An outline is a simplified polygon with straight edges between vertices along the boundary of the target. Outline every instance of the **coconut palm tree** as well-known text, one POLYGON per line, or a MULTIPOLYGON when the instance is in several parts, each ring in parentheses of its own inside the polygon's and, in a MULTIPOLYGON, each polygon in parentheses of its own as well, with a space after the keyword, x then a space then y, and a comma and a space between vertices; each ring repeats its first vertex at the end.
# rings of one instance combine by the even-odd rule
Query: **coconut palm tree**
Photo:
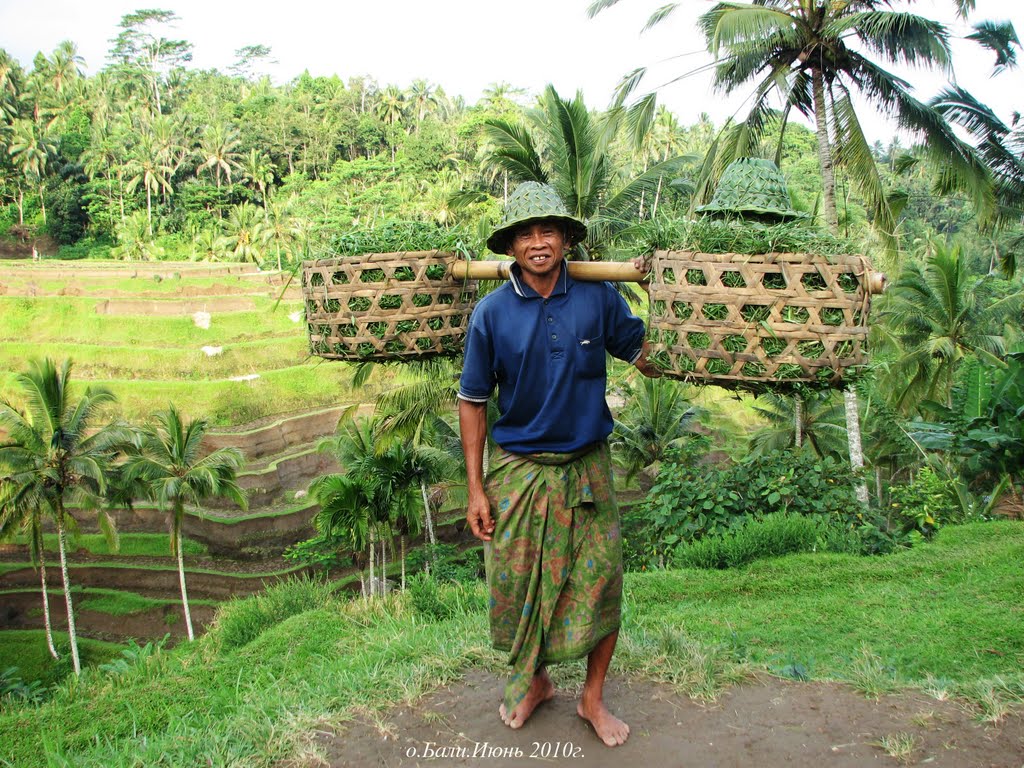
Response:
MULTIPOLYGON (((922 136, 932 157, 941 157, 949 172, 963 178, 983 179, 987 171, 977 154, 957 137, 938 111, 912 97, 910 84, 883 67, 899 64, 936 69, 952 75, 948 27, 918 14, 890 9, 890 3, 879 0, 854 0, 838 3, 823 3, 806 0, 756 0, 752 2, 719 2, 700 17, 699 24, 716 59, 714 86, 727 93, 752 85, 753 105, 744 125, 755 138, 762 132, 772 111, 769 100, 777 92, 783 107, 782 130, 793 108, 815 121, 823 188, 823 214, 827 227, 838 233, 834 167, 843 169, 860 191, 871 210, 876 229, 891 242, 895 229, 895 219, 854 108, 854 96, 865 98, 907 130, 922 136)), ((678 4, 671 4, 654 13, 647 26, 663 22, 678 4)), ((644 72, 641 68, 623 82, 626 91, 636 87, 644 72)), ((595 0, 588 11, 593 16, 617 0, 595 0)), ((957 1, 961 16, 974 7, 973 2, 957 1)))
POLYGON ((763 455, 776 451, 795 448, 807 450, 820 457, 830 456, 837 457, 846 456, 846 432, 843 425, 845 414, 844 406, 829 392, 813 392, 790 397, 773 391, 757 396, 753 409, 769 423, 753 433, 750 440, 750 454, 763 455))
POLYGON ((227 219, 223 223, 225 238, 225 245, 237 261, 259 263, 263 260, 268 238, 268 233, 265 218, 257 208, 250 203, 243 203, 232 208, 227 219))
POLYGON ((628 382, 624 388, 625 404, 615 426, 610 442, 617 463, 627 469, 627 481, 647 467, 664 460, 670 451, 681 447, 694 437, 701 411, 685 399, 683 386, 678 382, 663 378, 653 379, 641 376, 639 384, 628 382))
POLYGON ((207 126, 201 137, 199 150, 201 161, 199 168, 209 168, 219 189, 221 185, 222 175, 231 183, 232 170, 238 168, 238 157, 237 148, 240 142, 239 134, 237 130, 227 124, 218 122, 207 126))
POLYGON ((493 148, 485 163, 493 170, 507 173, 514 182, 534 181, 552 184, 572 214, 588 223, 587 250, 600 255, 614 235, 636 220, 642 196, 655 194, 662 180, 677 175, 686 159, 675 157, 653 164, 644 172, 623 181, 610 146, 613 139, 625 123, 626 111, 613 109, 601 117, 595 117, 585 105, 581 93, 571 100, 564 100, 550 84, 540 98, 538 108, 528 114, 527 122, 492 119, 484 122, 485 138, 493 148))
POLYGON ((274 179, 273 167, 266 156, 255 149, 250 149, 249 153, 243 160, 240 166, 243 174, 243 179, 251 184, 259 193, 265 212, 267 208, 267 187, 274 179))
POLYGON ((169 513, 170 547, 172 554, 176 555, 182 603, 189 640, 194 640, 194 635, 187 593, 184 565, 182 533, 186 504, 198 507, 209 498, 229 498, 243 508, 247 507, 246 497, 236 481, 237 470, 245 463, 241 452, 235 448, 222 448, 203 456, 202 442, 209 425, 204 419, 184 420, 172 403, 165 411, 156 414, 152 423, 141 430, 139 450, 126 461, 124 475, 128 481, 141 481, 159 508, 169 513))
MULTIPOLYGON (((14 378, 28 407, 24 414, 7 401, 0 402, 0 427, 7 433, 7 440, 0 447, 0 466, 5 467, 5 484, 10 483, 12 498, 36 505, 52 517, 56 528, 74 673, 78 675, 81 671, 66 552, 67 529, 75 523, 66 510, 69 505, 99 509, 117 455, 131 440, 130 431, 125 426, 112 423, 96 427, 100 409, 114 401, 113 393, 98 387, 89 387, 75 400, 70 384, 71 360, 64 360, 59 367, 49 358, 30 361, 28 369, 14 378)), ((101 527, 109 528, 112 522, 104 510, 100 510, 101 527)))
POLYGON ((173 170, 152 133, 144 131, 140 134, 138 143, 133 148, 129 166, 130 178, 125 187, 125 192, 131 195, 140 183, 145 188, 147 208, 147 229, 151 240, 153 236, 152 219, 152 193, 162 191, 171 192, 170 178, 173 170))
MULTIPOLYGON (((18 532, 27 533, 30 559, 33 565, 38 564, 40 577, 45 633, 49 652, 54 659, 60 659, 53 638, 46 570, 46 565, 42 523, 43 511, 46 506, 46 500, 37 495, 38 489, 34 484, 18 486, 10 477, 0 474, 0 541, 18 532)), ((1 464, 0 472, 4 472, 1 464)))
POLYGON ((908 265, 882 302, 879 329, 883 339, 895 352, 886 374, 884 388, 891 392, 893 404, 905 410, 913 409, 923 398, 948 403, 955 372, 962 359, 972 356, 996 366, 1005 350, 1003 324, 1013 319, 1024 305, 1024 292, 1018 288, 1002 295, 995 294, 993 277, 970 275, 959 244, 948 245, 933 240, 923 264, 913 263, 908 265))
MULTIPOLYGON (((44 224, 46 223, 46 212, 44 190, 44 183, 50 160, 56 156, 56 146, 35 121, 26 119, 20 119, 14 121, 10 142, 7 149, 13 163, 28 181, 37 187, 44 224)), ((19 216, 21 211, 21 205, 19 205, 19 216)))

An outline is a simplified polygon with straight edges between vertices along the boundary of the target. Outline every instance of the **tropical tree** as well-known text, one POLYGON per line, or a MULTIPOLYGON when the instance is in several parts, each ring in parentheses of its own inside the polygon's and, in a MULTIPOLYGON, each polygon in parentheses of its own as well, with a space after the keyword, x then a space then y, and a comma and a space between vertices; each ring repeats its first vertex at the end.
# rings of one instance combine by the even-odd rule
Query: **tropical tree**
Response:
POLYGON ((251 184, 259 193, 265 212, 267 208, 267 186, 274 181, 273 167, 267 157, 255 149, 251 149, 249 153, 243 160, 240 165, 243 175, 243 179, 251 184))
POLYGON ((199 168, 208 168, 214 177, 217 187, 221 186, 222 174, 231 183, 232 170, 238 168, 238 157, 237 148, 240 143, 238 131, 227 124, 219 122, 206 127, 201 137, 199 150, 201 161, 199 168))
POLYGON ((229 498, 243 508, 247 508, 247 500, 236 479, 238 469, 245 463, 242 454, 237 448, 221 448, 203 456, 202 442, 209 425, 204 419, 184 420, 172 403, 166 410, 155 415, 152 423, 143 428, 138 452, 128 458, 123 472, 129 481, 137 479, 145 484, 148 494, 160 509, 169 513, 171 554, 176 555, 182 603, 189 640, 194 640, 194 635, 187 593, 184 563, 182 533, 186 504, 199 508, 209 498, 229 498))
MULTIPOLYGON (((14 122, 8 152, 15 166, 29 182, 37 187, 44 225, 46 221, 46 212, 44 190, 44 183, 50 160, 57 154, 56 146, 35 121, 27 119, 19 119, 14 122)), ((19 224, 23 224, 22 205, 19 204, 19 224)))
POLYGON ((188 41, 165 38, 160 27, 173 25, 179 18, 174 12, 162 9, 142 9, 123 15, 119 26, 121 31, 113 41, 113 46, 109 54, 116 72, 130 83, 140 77, 146 86, 144 91, 155 115, 163 114, 161 88, 164 71, 172 71, 192 59, 192 45, 188 41))
MULTIPOLYGON (((770 99, 776 93, 782 101, 782 130, 792 110, 814 119, 823 190, 822 211, 827 227, 838 234, 835 167, 842 168, 865 199, 877 230, 891 242, 895 235, 895 215, 854 108, 855 97, 862 97, 896 120, 903 129, 921 135, 933 156, 942 158, 949 172, 963 178, 983 179, 987 171, 975 152, 957 137, 938 111, 912 97, 910 84, 883 67, 897 64, 929 68, 952 74, 948 27, 921 15, 889 9, 890 3, 878 0, 820 3, 807 0, 756 0, 752 2, 719 2, 699 18, 699 25, 716 60, 714 86, 728 94, 747 85, 753 87, 753 104, 743 126, 753 137, 761 134, 773 112, 770 99)), ((670 4, 655 12, 647 26, 665 21, 678 4, 670 4)), ((625 79, 622 90, 627 93, 638 85, 645 70, 638 69, 625 79)), ((592 16, 618 0, 595 0, 588 10, 592 16)), ((962 15, 974 4, 966 1, 959 4, 962 15)))
POLYGON ((38 563, 41 586, 45 634, 49 652, 54 659, 60 659, 54 643, 49 600, 43 532, 43 512, 46 507, 46 500, 38 496, 38 489, 35 484, 27 484, 19 486, 7 475, 2 463, 0 463, 0 540, 4 540, 18 532, 23 532, 27 535, 30 559, 34 567, 38 563))
POLYGON ((282 271, 282 252, 290 256, 297 243, 301 244, 304 235, 303 220, 291 214, 287 206, 275 199, 265 206, 265 215, 263 235, 268 246, 273 245, 276 257, 278 271, 282 271))
POLYGON ((597 254, 606 249, 612 237, 636 220, 643 195, 654 195, 665 177, 675 178, 686 158, 674 157, 654 164, 644 172, 622 181, 621 171, 611 150, 611 142, 624 123, 626 112, 615 109, 597 118, 588 110, 579 92, 573 100, 563 100, 552 86, 548 86, 540 98, 538 108, 528 113, 527 122, 493 119, 485 121, 485 138, 493 148, 486 162, 493 171, 504 172, 515 182, 533 181, 552 184, 572 214, 588 223, 587 250, 597 254))
POLYGON ((233 207, 223 225, 225 236, 225 245, 237 261, 259 263, 263 260, 268 238, 265 219, 261 212, 250 203, 243 203, 233 207))
POLYGON ((147 209, 147 230, 151 240, 153 236, 152 217, 152 196, 154 192, 171 191, 171 174, 173 170, 152 133, 142 131, 137 144, 133 147, 129 165, 130 177, 125 188, 126 193, 132 194, 141 183, 145 190, 147 209))
POLYGON ((48 358, 30 361, 28 370, 16 375, 15 381, 28 408, 24 414, 7 400, 0 403, 0 426, 8 436, 0 448, 0 466, 4 467, 5 484, 13 490, 5 491, 6 506, 35 505, 52 516, 56 528, 73 666, 76 676, 81 671, 67 560, 67 530, 75 522, 67 511, 68 506, 98 509, 101 528, 110 532, 113 523, 100 505, 117 457, 132 437, 125 426, 112 423, 97 426, 100 410, 115 400, 112 393, 101 387, 88 387, 80 398, 74 399, 70 378, 72 363, 66 358, 59 367, 48 358))
POLYGON ((758 396, 754 403, 754 409, 768 424, 750 435, 750 455, 766 455, 770 453, 794 448, 806 450, 820 457, 830 456, 838 458, 844 456, 847 448, 846 433, 843 424, 845 413, 844 405, 837 400, 832 392, 812 392, 791 396, 775 392, 767 392, 758 396))
POLYGON ((364 477, 345 474, 329 474, 316 479, 310 486, 310 493, 320 508, 314 519, 314 523, 319 539, 329 545, 345 544, 358 554, 368 547, 368 582, 360 576, 364 596, 373 594, 375 587, 374 569, 377 516, 374 509, 374 503, 369 481, 364 477))
POLYGON ((895 405, 905 410, 913 409, 923 398, 948 404, 957 366, 967 357, 975 357, 987 363, 999 365, 999 358, 1005 351, 1003 325, 1017 316, 1024 305, 1024 290, 1013 288, 1000 294, 996 290, 996 282, 991 275, 979 276, 970 274, 959 245, 934 241, 929 244, 924 264, 913 262, 907 265, 882 302, 879 329, 883 340, 893 351, 884 380, 895 405))

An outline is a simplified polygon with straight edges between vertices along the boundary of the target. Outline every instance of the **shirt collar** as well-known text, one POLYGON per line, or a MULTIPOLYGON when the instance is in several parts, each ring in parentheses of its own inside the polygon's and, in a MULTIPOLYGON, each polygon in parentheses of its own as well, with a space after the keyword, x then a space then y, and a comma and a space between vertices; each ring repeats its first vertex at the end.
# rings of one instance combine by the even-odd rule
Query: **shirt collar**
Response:
MULTIPOLYGON (((513 289, 518 296, 525 298, 538 298, 541 296, 522 279, 521 268, 517 263, 512 263, 509 273, 509 278, 512 285, 513 289)), ((562 260, 560 277, 551 295, 552 296, 566 294, 569 288, 575 281, 569 275, 566 261, 562 260)))

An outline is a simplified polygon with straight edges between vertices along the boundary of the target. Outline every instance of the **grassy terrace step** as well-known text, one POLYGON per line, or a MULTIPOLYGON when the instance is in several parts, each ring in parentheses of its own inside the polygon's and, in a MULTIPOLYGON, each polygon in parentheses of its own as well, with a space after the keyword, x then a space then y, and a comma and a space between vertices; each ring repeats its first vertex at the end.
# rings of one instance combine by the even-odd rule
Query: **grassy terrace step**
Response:
POLYGON ((131 277, 127 276, 73 275, 63 275, 50 273, 36 274, 29 273, 13 275, 0 273, 0 283, 3 287, 6 295, 115 297, 122 296, 169 298, 239 295, 277 296, 283 287, 265 280, 245 279, 239 276, 223 276, 180 278, 165 278, 160 275, 131 277))
POLYGON ((199 348, 181 348, 97 345, 62 342, 6 342, 0 346, 0 370, 18 370, 29 357, 72 358, 75 362, 75 374, 84 379, 114 379, 140 376, 149 379, 201 380, 223 378, 301 365, 310 357, 307 340, 298 333, 290 336, 223 345, 221 354, 209 357, 199 348))
POLYGON ((212 312, 209 329, 198 328, 190 314, 173 317, 138 316, 131 319, 96 313, 101 300, 69 297, 21 298, 0 296, 0 341, 100 344, 112 346, 167 347, 198 348, 205 345, 221 345, 272 337, 291 336, 304 337, 306 332, 302 321, 294 322, 289 315, 302 309, 301 303, 285 301, 278 304, 274 299, 259 297, 255 300, 256 310, 247 312, 212 312))
MULTIPOLYGON (((153 412, 164 408, 172 401, 184 414, 204 416, 213 426, 229 426, 247 423, 257 419, 306 408, 324 407, 350 402, 357 397, 351 387, 351 368, 346 365, 334 365, 311 361, 307 364, 260 373, 258 379, 246 381, 215 380, 209 381, 115 380, 94 380, 111 389, 118 398, 114 411, 130 421, 141 422, 153 412)), ((0 375, 0 395, 17 401, 13 372, 0 375)), ((374 397, 376 393, 373 386, 361 389, 357 396, 360 400, 374 397)), ((78 383, 83 386, 83 378, 78 378, 78 383)))
MULTIPOLYGON (((166 606, 180 606, 180 596, 176 599, 154 598, 126 590, 99 588, 89 588, 73 585, 71 590, 76 611, 81 610, 95 611, 113 616, 127 616, 166 606)), ((39 602, 41 612, 41 594, 38 588, 23 588, 19 589, 0 589, 0 596, 29 595, 39 602)), ((47 588, 47 593, 59 611, 63 608, 64 593, 62 589, 47 588)), ((201 599, 193 600, 190 596, 189 605, 201 605, 214 608, 220 605, 220 601, 201 599)))
MULTIPOLYGON (((165 565, 126 562, 94 562, 86 564, 69 563, 70 583, 87 588, 119 589, 129 587, 140 594, 167 599, 178 593, 180 587, 176 563, 169 557, 165 565)), ((268 572, 233 572, 193 566, 186 561, 189 595, 202 599, 225 600, 237 595, 252 595, 264 589, 267 584, 307 572, 303 566, 297 566, 268 572)), ((40 585, 39 574, 27 564, 0 563, 0 589, 31 589, 40 585)), ((62 586, 60 568, 47 568, 48 589, 60 590, 62 586)))
MULTIPOLYGON (((84 533, 75 536, 69 536, 67 548, 69 555, 79 551, 94 555, 147 556, 161 557, 169 555, 169 536, 165 533, 125 533, 118 536, 118 547, 114 549, 102 534, 84 533)), ((183 540, 183 551, 186 556, 204 556, 208 554, 207 547, 199 542, 189 539, 186 535, 183 540)), ((55 554, 58 550, 57 534, 44 534, 44 552, 55 554)), ((23 533, 14 538, 13 544, 21 548, 27 547, 27 538, 23 533)))

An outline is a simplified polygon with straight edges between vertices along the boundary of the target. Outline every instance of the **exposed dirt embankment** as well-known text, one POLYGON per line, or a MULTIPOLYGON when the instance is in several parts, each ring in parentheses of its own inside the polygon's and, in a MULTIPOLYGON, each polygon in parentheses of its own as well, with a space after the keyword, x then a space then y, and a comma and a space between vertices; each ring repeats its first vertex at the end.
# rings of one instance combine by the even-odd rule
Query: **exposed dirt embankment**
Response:
MULTIPOLYGON (((70 571, 71 583, 78 587, 127 590, 147 597, 171 599, 180 594, 178 574, 169 558, 164 569, 157 569, 93 565, 72 567, 70 571)), ((264 590, 264 586, 305 571, 299 570, 285 575, 259 575, 197 572, 187 571, 187 584, 190 597, 222 601, 238 596, 248 596, 264 590)), ((40 587, 39 573, 30 567, 5 572, 0 583, 4 589, 30 589, 40 587)), ((59 591, 63 588, 60 569, 52 565, 47 570, 47 584, 51 588, 59 591)), ((186 561, 186 569, 193 567, 186 561)))
POLYGON ((223 447, 238 447, 249 462, 283 454, 297 446, 310 443, 334 433, 340 417, 345 408, 341 407, 289 416, 256 428, 248 426, 236 430, 212 432, 207 434, 203 444, 204 451, 208 453, 223 447))
MULTIPOLYGON (((187 637, 182 606, 171 603, 130 614, 116 616, 82 607, 83 598, 88 598, 88 591, 76 597, 79 602, 75 609, 77 631, 83 637, 119 642, 131 637, 143 640, 158 639, 169 632, 171 644, 187 637)), ((43 629, 45 625, 40 594, 36 592, 5 594, 0 614, 0 625, 5 629, 43 629)), ((189 604, 194 630, 200 634, 212 623, 217 609, 213 606, 189 604)), ((52 626, 57 630, 66 630, 67 623, 63 600, 51 596, 50 606, 52 626)))

